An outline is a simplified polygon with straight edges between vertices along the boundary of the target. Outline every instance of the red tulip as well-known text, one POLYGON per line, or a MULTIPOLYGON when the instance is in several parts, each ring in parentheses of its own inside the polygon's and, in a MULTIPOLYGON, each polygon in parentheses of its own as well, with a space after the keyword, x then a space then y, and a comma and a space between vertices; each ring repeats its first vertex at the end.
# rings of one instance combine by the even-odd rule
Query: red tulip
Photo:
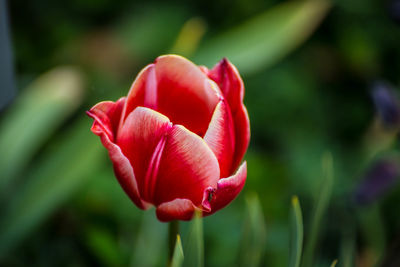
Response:
POLYGON ((154 63, 144 68, 133 83, 127 97, 123 97, 114 103, 109 101, 100 102, 87 112, 94 120, 91 131, 100 137, 111 158, 116 176, 123 189, 139 208, 146 209, 154 204, 158 219, 162 221, 179 220, 190 220, 195 210, 200 210, 205 217, 226 206, 237 196, 243 187, 247 176, 246 161, 238 167, 249 145, 250 133, 248 114, 243 104, 244 86, 237 69, 225 58, 209 71, 206 67, 199 67, 182 57, 174 55, 165 55, 157 58, 154 63))

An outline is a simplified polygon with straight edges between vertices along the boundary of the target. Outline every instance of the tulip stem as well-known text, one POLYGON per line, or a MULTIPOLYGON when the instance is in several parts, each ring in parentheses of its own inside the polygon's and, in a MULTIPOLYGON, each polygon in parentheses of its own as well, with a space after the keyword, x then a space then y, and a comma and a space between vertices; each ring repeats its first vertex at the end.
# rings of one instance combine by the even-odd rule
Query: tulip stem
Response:
POLYGON ((174 220, 169 223, 169 237, 168 241, 169 249, 168 254, 169 252, 168 259, 168 266, 171 266, 172 260, 174 253, 175 244, 177 239, 177 235, 179 234, 179 222, 178 220, 174 220))

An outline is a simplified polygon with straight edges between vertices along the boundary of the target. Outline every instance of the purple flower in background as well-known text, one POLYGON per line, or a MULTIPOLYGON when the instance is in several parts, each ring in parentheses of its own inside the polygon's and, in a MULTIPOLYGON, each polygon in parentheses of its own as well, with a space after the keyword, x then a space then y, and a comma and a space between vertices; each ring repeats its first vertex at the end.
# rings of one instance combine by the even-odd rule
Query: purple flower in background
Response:
POLYGON ((398 23, 400 23, 400 0, 391 0, 388 6, 388 10, 389 14, 394 21, 398 23))
POLYGON ((378 114, 384 125, 389 128, 394 128, 400 126, 400 105, 398 97, 396 93, 392 87, 387 83, 382 81, 378 81, 374 83, 372 91, 372 97, 378 114))
POLYGON ((374 163, 366 173, 363 179, 356 189, 354 197, 357 204, 368 204, 374 201, 378 198, 385 194, 389 189, 395 186, 399 179, 398 179, 400 172, 400 161, 396 158, 384 158, 386 159, 381 159, 374 163))

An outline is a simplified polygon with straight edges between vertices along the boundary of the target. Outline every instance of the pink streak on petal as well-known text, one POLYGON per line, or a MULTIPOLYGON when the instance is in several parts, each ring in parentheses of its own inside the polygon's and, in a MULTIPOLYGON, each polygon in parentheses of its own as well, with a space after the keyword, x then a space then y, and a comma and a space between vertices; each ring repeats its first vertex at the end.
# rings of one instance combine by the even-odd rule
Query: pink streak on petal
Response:
POLYGON ((247 175, 247 165, 244 161, 235 174, 227 178, 220 179, 218 182, 217 188, 210 202, 211 212, 204 212, 204 216, 210 215, 223 208, 231 202, 240 192, 244 186, 247 175))
POLYGON ((175 125, 170 130, 167 139, 162 157, 159 166, 159 170, 157 178, 157 183, 154 195, 156 205, 174 200, 176 198, 183 198, 190 199, 196 206, 200 206, 203 196, 203 191, 210 186, 215 188, 220 176, 219 164, 215 156, 204 140, 181 125, 175 125))
POLYGON ((233 122, 229 107, 224 100, 221 100, 217 106, 215 110, 209 126, 207 131, 204 137, 204 140, 215 154, 218 160, 221 172, 221 177, 225 177, 229 176, 232 172, 232 161, 234 154, 235 141, 235 137, 233 127, 233 122))
POLYGON ((194 212, 196 208, 191 200, 187 199, 181 199, 177 198, 169 202, 166 202, 161 204, 157 207, 156 212, 157 218, 161 221, 166 222, 174 220, 188 220, 192 219, 194 212))
POLYGON ((143 107, 137 107, 134 111, 130 113, 120 131, 117 139, 117 143, 121 148, 122 152, 126 155, 133 167, 137 180, 139 191, 143 199, 149 202, 153 203, 153 200, 148 193, 153 191, 147 188, 152 186, 150 180, 153 179, 153 174, 149 175, 148 172, 152 173, 152 169, 157 167, 159 160, 157 160, 157 155, 153 156, 155 151, 161 154, 164 146, 160 147, 161 151, 156 151, 157 146, 170 127, 169 119, 163 115, 151 109, 143 107), (154 159, 152 165, 152 159, 154 159))
POLYGON ((168 55, 157 58, 155 62, 156 73, 158 88, 158 104, 157 109, 160 113, 164 114, 175 124, 179 124, 183 125, 191 131, 201 136, 205 134, 214 109, 217 104, 219 99, 211 85, 208 78, 198 67, 188 60, 182 57, 174 55, 168 55))

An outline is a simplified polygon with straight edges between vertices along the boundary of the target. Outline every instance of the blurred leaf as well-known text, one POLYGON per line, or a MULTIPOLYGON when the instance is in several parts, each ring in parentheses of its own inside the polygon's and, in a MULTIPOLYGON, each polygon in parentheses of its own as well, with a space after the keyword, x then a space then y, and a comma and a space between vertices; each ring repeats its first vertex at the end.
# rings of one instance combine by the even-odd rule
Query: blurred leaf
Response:
POLYGON ((87 232, 86 240, 88 245, 91 249, 95 255, 104 266, 123 266, 124 262, 122 254, 119 249, 116 238, 106 229, 102 229, 91 225, 87 232))
POLYGON ((309 238, 307 242, 305 247, 303 261, 301 266, 312 266, 313 261, 314 257, 315 247, 317 243, 320 230, 321 221, 329 204, 332 192, 333 184, 333 160, 331 152, 326 152, 322 158, 322 166, 323 178, 321 188, 319 189, 319 193, 315 203, 314 208, 313 215, 311 221, 309 238))
POLYGON ((293 1, 281 4, 264 12, 260 15, 248 21, 242 25, 223 34, 217 36, 205 43, 194 57, 195 64, 203 64, 209 67, 217 63, 222 57, 226 57, 236 65, 241 73, 249 73, 257 71, 273 64, 282 58, 307 39, 323 19, 330 7, 330 2, 326 0, 307 0, 303 1, 293 1))
POLYGON ((296 267, 300 266, 301 256, 302 256, 303 238, 303 224, 302 213, 298 197, 293 195, 292 200, 292 208, 291 223, 292 227, 291 232, 292 237, 291 239, 290 254, 289 261, 290 259, 289 267, 296 267))
POLYGON ((341 266, 346 267, 351 267, 355 265, 354 257, 355 251, 355 232, 352 223, 348 223, 346 223, 351 225, 349 226, 347 225, 345 229, 343 231, 340 249, 341 256, 340 257, 341 266))
POLYGON ((246 205, 248 214, 244 223, 244 228, 243 235, 241 241, 241 250, 238 256, 239 260, 240 266, 260 266, 261 259, 264 253, 266 241, 266 228, 263 214, 261 205, 258 197, 256 193, 251 194, 246 196, 246 205))
POLYGON ((182 246, 181 241, 179 233, 176 238, 175 248, 174 251, 172 260, 171 267, 180 267, 182 264, 184 257, 183 249, 182 246))
POLYGON ((166 244, 166 240, 165 238, 167 230, 166 225, 161 223, 157 220, 153 210, 143 212, 142 223, 138 233, 133 254, 133 257, 131 262, 131 266, 141 266, 145 267, 149 266, 156 266, 161 257, 161 253, 164 249, 164 244, 166 244))
POLYGON ((207 26, 205 22, 202 18, 198 17, 194 17, 185 22, 172 48, 171 49, 171 53, 175 53, 187 57, 191 56, 196 50, 198 46, 200 41, 205 33, 207 26))
POLYGON ((3 221, 1 222, 0 233, 0 258, 20 242, 61 205, 74 193, 98 173, 102 171, 101 162, 104 157, 105 152, 97 138, 90 133, 89 128, 90 125, 88 117, 80 120, 70 128, 69 132, 62 138, 59 144, 50 151, 44 154, 40 161, 32 168, 26 177, 27 181, 18 191, 8 203, 7 209, 2 214, 3 221))
POLYGON ((159 54, 169 52, 165 49, 171 47, 182 26, 185 21, 185 10, 180 6, 175 6, 169 2, 167 5, 163 4, 159 4, 156 6, 149 6, 140 8, 140 11, 136 13, 132 13, 123 20, 121 21, 116 30, 117 37, 126 47, 134 58, 145 59, 153 58, 159 55, 159 54))
POLYGON ((336 259, 332 262, 331 267, 335 267, 338 261, 337 259, 336 259))
POLYGON ((185 247, 185 255, 184 266, 196 267, 200 267, 204 266, 204 251, 203 228, 203 224, 201 214, 202 213, 196 210, 194 217, 190 223, 189 232, 187 237, 187 241, 185 247))
POLYGON ((382 218, 381 209, 378 203, 358 210, 357 219, 363 237, 365 241, 365 247, 363 247, 363 251, 364 249, 368 255, 371 266, 380 266, 381 261, 383 257, 386 252, 386 233, 384 219, 382 218))
POLYGON ((83 81, 82 74, 77 68, 64 66, 56 68, 41 76, 24 90, 4 116, 0 126, 0 150, 3 155, 0 160, 0 174, 1 172, 0 188, 4 191, 12 178, 20 172, 43 144, 80 104, 82 102, 83 88, 83 81))

